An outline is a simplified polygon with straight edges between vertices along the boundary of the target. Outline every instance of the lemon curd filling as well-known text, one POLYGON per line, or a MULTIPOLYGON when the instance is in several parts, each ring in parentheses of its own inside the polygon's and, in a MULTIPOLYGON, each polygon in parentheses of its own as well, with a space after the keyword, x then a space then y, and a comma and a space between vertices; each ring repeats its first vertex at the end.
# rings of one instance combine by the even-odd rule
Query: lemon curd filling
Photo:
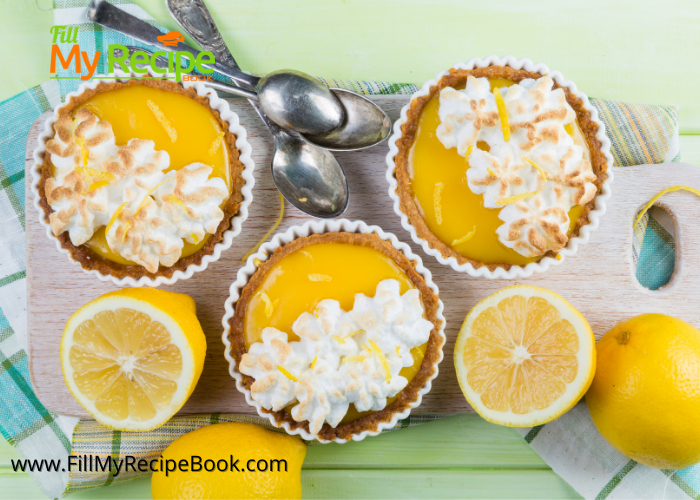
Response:
MULTIPOLYGON (((170 167, 165 171, 178 170, 197 161, 213 168, 211 176, 223 178, 230 192, 231 184, 228 147, 224 138, 224 133, 218 121, 207 107, 185 95, 144 85, 134 85, 96 94, 77 109, 85 107, 100 119, 108 121, 112 126, 117 146, 122 146, 135 138, 154 140, 156 150, 167 151, 170 157, 170 167)), ((100 227, 86 244, 93 251, 106 259, 125 265, 138 265, 109 249, 105 235, 105 227, 100 227)), ((209 238, 209 234, 196 244, 184 242, 182 258, 191 255, 202 248, 209 238)))
MULTIPOLYGON (((406 275, 391 258, 374 249, 345 243, 321 243, 304 247, 284 257, 269 271, 248 304, 244 320, 244 332, 247 348, 253 343, 261 341, 262 330, 267 327, 273 327, 288 334, 290 341, 300 340, 292 331, 292 325, 302 313, 314 311, 318 303, 325 299, 336 299, 344 311, 352 310, 356 293, 362 293, 369 297, 374 296, 378 283, 386 279, 394 279, 400 283, 401 294, 415 287, 406 275)), ((401 369, 400 374, 410 382, 419 370, 428 343, 411 349, 414 365, 401 369)), ((360 413, 352 405, 342 422, 351 421, 371 412, 360 413)), ((387 399, 387 405, 394 401, 395 397, 387 399)))
MULTIPOLYGON (((438 93, 425 105, 420 116, 415 138, 409 154, 410 191, 419 207, 428 228, 437 238, 467 258, 487 264, 506 263, 516 265, 524 265, 538 261, 541 257, 527 258, 502 244, 495 230, 504 223, 498 216, 500 208, 485 208, 483 201, 483 196, 472 192, 468 185, 466 172, 469 167, 468 161, 453 148, 448 149, 439 140, 436 132, 440 122, 439 112, 440 98, 438 93)), ((576 123, 565 127, 576 144, 583 147, 585 159, 590 161, 590 151, 577 122, 576 123)), ((569 212, 570 223, 569 234, 573 231, 583 210, 582 206, 574 206, 569 212)), ((503 78, 489 79, 492 90, 512 85, 516 82, 503 78)), ((490 147, 484 142, 479 142, 476 147, 488 151, 490 147)), ((463 89, 465 84, 456 88, 463 89)))

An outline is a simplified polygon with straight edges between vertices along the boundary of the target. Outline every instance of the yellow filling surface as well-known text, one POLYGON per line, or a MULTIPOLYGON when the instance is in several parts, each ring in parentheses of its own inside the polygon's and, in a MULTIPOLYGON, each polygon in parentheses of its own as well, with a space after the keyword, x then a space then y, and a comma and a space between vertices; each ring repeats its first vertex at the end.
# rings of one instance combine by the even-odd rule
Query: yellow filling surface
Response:
MULTIPOLYGON (((411 178, 410 192, 421 208, 424 219, 430 231, 443 242, 465 257, 488 264, 505 263, 520 265, 536 262, 539 258, 526 258, 501 243, 495 231, 503 222, 498 218, 499 208, 493 209, 484 207, 483 196, 473 193, 468 186, 466 172, 469 167, 467 160, 459 155, 456 148, 447 149, 438 139, 436 131, 440 124, 439 111, 439 95, 435 95, 426 105, 421 113, 414 143, 409 154, 409 165, 411 178)), ((584 148, 584 157, 590 161, 588 146, 577 124, 566 128, 576 144, 584 148)), ((575 206, 569 212, 571 233, 582 212, 583 207, 575 206)), ((490 80, 492 89, 505 87, 515 84, 510 80, 499 78, 490 80)), ((476 147, 488 151, 488 144, 480 141, 476 147)))
MULTIPOLYGON (((325 299, 336 299, 344 311, 352 310, 355 294, 360 293, 373 298, 378 283, 386 278, 399 281, 402 294, 415 286, 393 260, 377 250, 350 244, 332 243, 320 243, 304 247, 284 257, 269 271, 247 306, 244 322, 244 333, 247 347, 261 340, 262 328, 273 327, 288 334, 290 341, 299 339, 292 332, 292 324, 303 312, 313 312, 319 302, 325 299)), ((401 369, 400 375, 411 381, 420 368, 428 343, 411 349, 415 365, 401 369)), ((359 413, 352 404, 343 422, 350 421, 372 412, 359 413)), ((395 397, 386 402, 391 403, 395 397)))
MULTIPOLYGON (((201 162, 213 168, 211 177, 222 177, 230 191, 231 184, 228 146, 223 138, 224 132, 215 117, 207 107, 184 95, 144 85, 136 85, 97 94, 81 106, 91 111, 100 119, 108 121, 112 126, 117 146, 126 145, 130 139, 136 138, 154 140, 156 150, 167 151, 170 157, 170 170, 178 170, 194 162, 201 162)), ((127 265, 137 265, 110 250, 106 240, 104 226, 96 231, 91 240, 86 243, 94 252, 112 261, 127 265)), ((185 241, 181 257, 186 257, 201 249, 209 238, 207 234, 203 240, 195 244, 185 241)))

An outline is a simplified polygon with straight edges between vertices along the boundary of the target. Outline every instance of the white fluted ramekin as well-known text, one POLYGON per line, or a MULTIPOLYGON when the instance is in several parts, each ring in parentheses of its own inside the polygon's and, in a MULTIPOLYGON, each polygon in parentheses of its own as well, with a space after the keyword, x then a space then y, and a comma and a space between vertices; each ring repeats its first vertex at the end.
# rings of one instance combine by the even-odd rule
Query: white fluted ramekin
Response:
MULTIPOLYGON (((78 96, 87 90, 96 88, 100 83, 126 82, 128 76, 144 76, 118 71, 103 79, 94 79, 80 85, 77 90, 66 95, 65 101, 54 109, 54 113, 46 120, 43 130, 38 139, 39 143, 33 154, 34 164, 31 170, 32 180, 31 188, 34 198, 33 203, 39 215, 39 220, 44 227, 48 238, 54 241, 59 252, 66 255, 70 261, 81 268, 85 273, 94 275, 102 281, 112 281, 115 285, 136 287, 145 286, 158 286, 162 284, 172 284, 179 280, 190 278, 194 273, 205 270, 209 264, 219 259, 223 251, 231 247, 233 240, 241 231, 243 222, 248 218, 248 208, 253 198, 252 190, 255 182, 253 174, 254 164, 251 155, 252 149, 247 140, 246 130, 240 125, 238 115, 232 111, 226 101, 218 97, 215 91, 206 87, 202 82, 177 82, 185 88, 194 88, 197 94, 208 99, 210 107, 218 111, 222 120, 228 124, 228 131, 236 136, 236 147, 239 152, 239 160, 244 166, 241 176, 246 181, 241 190, 242 200, 237 214, 231 218, 229 229, 222 233, 223 239, 215 245, 212 253, 204 256, 199 264, 190 264, 184 271, 176 270, 170 277, 158 276, 154 278, 144 276, 137 279, 128 276, 121 278, 103 274, 97 270, 84 269, 80 263, 72 258, 69 251, 61 246, 59 239, 54 236, 46 219, 46 215, 40 204, 39 184, 41 177, 41 170, 46 152, 45 143, 54 136, 54 125, 59 117, 59 111, 73 97, 78 96)), ((149 69, 147 74, 157 78, 166 76, 175 77, 172 73, 156 73, 149 69)))
POLYGON ((550 76, 559 86, 565 87, 583 102, 583 106, 590 114, 591 120, 599 126, 596 137, 601 142, 601 150, 607 161, 607 177, 595 199, 595 208, 588 213, 589 223, 581 228, 577 237, 570 239, 565 247, 556 254, 562 258, 545 257, 539 261, 522 266, 511 266, 509 270, 499 267, 491 271, 485 266, 476 268, 469 262, 460 264, 454 256, 445 257, 439 250, 431 247, 427 241, 419 237, 415 228, 401 209, 401 201, 396 192, 398 185, 395 173, 395 158, 398 152, 397 142, 402 136, 401 128, 406 121, 408 112, 415 99, 429 94, 431 87, 437 84, 442 77, 449 74, 449 70, 442 71, 422 86, 420 90, 413 94, 410 101, 401 110, 400 118, 394 123, 393 133, 388 142, 390 150, 386 157, 387 167, 386 177, 389 183, 389 195, 393 201, 394 210, 401 220, 401 224, 410 234, 414 242, 420 245, 426 253, 436 258, 441 264, 449 266, 459 272, 465 272, 474 277, 515 279, 527 277, 536 272, 544 272, 554 265, 560 264, 565 257, 572 256, 577 252, 579 247, 588 241, 592 232, 599 226, 600 219, 606 211, 606 203, 611 195, 611 186, 613 179, 613 160, 610 150, 611 144, 605 133, 605 126, 599 118, 597 110, 591 105, 586 95, 578 90, 574 83, 564 78, 560 72, 551 70, 544 64, 535 64, 527 58, 516 59, 512 56, 490 56, 483 58, 473 58, 464 63, 458 63, 449 69, 468 70, 496 65, 510 67, 517 70, 524 70, 550 76))
MULTIPOLYGON (((224 328, 222 339, 225 346, 224 354, 229 364, 229 373, 235 379, 237 388, 245 397, 248 404, 255 408, 260 416, 268 419, 273 426, 284 428, 288 434, 297 435, 306 440, 318 440, 323 443, 333 442, 321 438, 300 427, 293 429, 288 422, 278 423, 272 414, 265 412, 260 404, 253 399, 250 390, 244 387, 242 375, 238 370, 236 361, 231 354, 231 344, 229 340, 230 327, 229 321, 234 315, 236 302, 240 297, 242 290, 256 271, 256 260, 262 262, 268 259, 276 249, 299 238, 317 234, 340 232, 367 234, 375 234, 381 239, 390 243, 413 263, 415 269, 424 279, 429 288, 438 296, 438 288, 432 280, 432 274, 423 264, 421 258, 410 250, 408 245, 399 241, 394 234, 386 232, 377 226, 369 226, 362 221, 352 221, 345 219, 335 220, 313 220, 298 226, 293 226, 284 232, 276 234, 271 241, 264 243, 257 252, 248 258, 245 265, 238 271, 237 280, 230 286, 230 295, 225 303, 225 313, 222 322, 224 328)), ((444 304, 438 297, 438 307, 435 318, 441 322, 438 334, 442 340, 433 375, 427 380, 425 384, 417 393, 417 399, 404 411, 394 414, 390 421, 379 423, 376 431, 364 431, 352 436, 352 441, 362 441, 365 437, 378 435, 384 430, 393 428, 400 420, 408 417, 412 409, 419 406, 423 396, 430 391, 432 382, 438 375, 438 366, 443 358, 443 348, 446 338, 444 332, 445 327, 444 304)), ((341 444, 348 441, 337 437, 333 441, 341 444)))

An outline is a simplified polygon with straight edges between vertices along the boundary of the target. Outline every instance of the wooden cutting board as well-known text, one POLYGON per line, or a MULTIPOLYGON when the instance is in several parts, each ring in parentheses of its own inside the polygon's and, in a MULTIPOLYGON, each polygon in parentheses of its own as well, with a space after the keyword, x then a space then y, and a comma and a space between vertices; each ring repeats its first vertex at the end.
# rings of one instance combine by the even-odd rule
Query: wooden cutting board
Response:
MULTIPOLYGON (((612 196, 600 226, 574 257, 565 259, 560 265, 526 279, 508 280, 487 280, 456 272, 423 253, 401 226, 399 218, 393 211, 385 177, 387 144, 366 151, 337 154, 347 174, 351 195, 349 207, 344 217, 378 225, 410 245, 431 271, 445 306, 447 342, 439 376, 415 413, 472 413, 458 386, 452 362, 454 341, 465 315, 482 298, 508 285, 526 283, 554 290, 571 302, 589 321, 598 338, 619 321, 642 313, 659 312, 674 315, 700 327, 700 199, 687 192, 674 192, 665 196, 660 204, 670 212, 675 224, 676 246, 676 271, 670 284, 658 292, 647 290, 637 282, 632 261, 632 225, 635 214, 656 193, 669 186, 687 185, 700 189, 700 170, 688 164, 647 165, 615 169, 612 196)), ((249 217, 231 248, 223 253, 222 258, 191 278, 162 288, 192 295, 197 305, 197 314, 207 337, 208 348, 204 370, 197 387, 179 414, 222 412, 255 414, 229 376, 221 339, 224 304, 244 255, 274 223, 279 211, 278 195, 269 172, 273 143, 261 121, 245 100, 231 99, 230 103, 248 133, 256 166, 254 196, 249 217)), ((26 229, 27 247, 28 318, 31 378, 36 394, 46 407, 58 413, 85 417, 89 416, 69 393, 63 381, 60 365, 59 347, 62 330, 69 316, 83 304, 118 287, 86 274, 58 251, 39 222, 30 191, 31 174, 27 171, 26 229)), ((409 96, 378 96, 374 98, 395 121, 409 96)), ((47 112, 32 126, 27 143, 27 170, 33 167, 32 155, 47 112)), ((309 219, 306 215, 288 204, 280 231, 309 219)))

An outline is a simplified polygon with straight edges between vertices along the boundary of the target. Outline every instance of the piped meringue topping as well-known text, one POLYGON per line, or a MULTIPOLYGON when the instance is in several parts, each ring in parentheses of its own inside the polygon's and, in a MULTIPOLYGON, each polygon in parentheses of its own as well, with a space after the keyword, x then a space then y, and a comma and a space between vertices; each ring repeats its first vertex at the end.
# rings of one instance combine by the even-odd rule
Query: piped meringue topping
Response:
POLYGON ((79 108, 72 119, 69 115, 62 115, 55 124, 55 137, 47 142, 46 147, 55 168, 54 175, 46 180, 45 189, 47 200, 54 211, 48 218, 54 236, 68 231, 71 242, 76 246, 88 242, 98 228, 104 226, 108 245, 112 251, 144 267, 150 272, 156 272, 159 266, 172 266, 181 257, 184 241, 198 243, 208 234, 214 234, 224 215, 220 207, 228 195, 225 181, 217 177, 209 179, 213 168, 200 163, 194 163, 177 171, 165 172, 171 166, 168 152, 155 150, 155 142, 142 139, 131 139, 125 146, 117 147, 111 125, 84 108, 79 108))
POLYGON ((388 398, 395 397, 409 382, 399 374, 402 368, 412 366, 414 362, 410 350, 428 341, 433 324, 425 318, 419 290, 411 289, 401 295, 399 281, 389 279, 378 283, 374 297, 357 294, 351 311, 343 311, 336 300, 328 299, 319 302, 313 314, 309 312, 302 313, 293 324, 292 331, 300 340, 290 342, 286 333, 271 327, 264 328, 261 342, 254 342, 241 358, 239 371, 256 379, 251 388, 252 398, 268 410, 278 411, 292 405, 291 414, 295 421, 309 421, 309 432, 318 433, 325 422, 335 428, 346 414, 351 403, 359 411, 379 411, 386 407, 388 398))
POLYGON ((467 183, 472 192, 483 195, 484 207, 500 208, 499 217, 505 223, 496 230, 500 242, 526 257, 535 257, 563 248, 568 241, 569 211, 574 205, 584 205, 595 197, 597 189, 593 183, 596 179, 586 150, 576 143, 566 128, 575 126, 576 114, 567 101, 563 88, 554 89, 553 78, 526 79, 509 87, 501 88, 497 97, 490 91, 489 79, 469 76, 465 90, 457 90, 446 86, 440 93, 439 124, 436 136, 446 148, 454 148, 468 160, 467 183), (489 145, 488 151, 477 148, 479 141, 489 145), (499 102, 501 115, 505 112, 505 121, 499 115, 499 102))

